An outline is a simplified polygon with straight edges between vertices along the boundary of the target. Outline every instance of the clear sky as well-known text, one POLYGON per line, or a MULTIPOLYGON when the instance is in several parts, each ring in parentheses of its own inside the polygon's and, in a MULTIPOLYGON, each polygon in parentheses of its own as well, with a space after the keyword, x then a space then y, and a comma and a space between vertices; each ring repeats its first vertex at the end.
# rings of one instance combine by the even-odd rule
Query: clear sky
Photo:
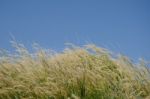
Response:
POLYGON ((115 52, 122 53, 136 60, 141 57, 146 58, 144 59, 150 60, 150 0, 0 0, 0 47, 5 49, 12 50, 10 42, 11 38, 11 34, 20 42, 29 48, 33 42, 37 42, 43 47, 47 48, 51 48, 55 50, 60 50, 64 48, 64 44, 70 42, 68 43, 73 43, 79 45, 83 45, 89 43, 94 43, 99 46, 107 48, 115 52))

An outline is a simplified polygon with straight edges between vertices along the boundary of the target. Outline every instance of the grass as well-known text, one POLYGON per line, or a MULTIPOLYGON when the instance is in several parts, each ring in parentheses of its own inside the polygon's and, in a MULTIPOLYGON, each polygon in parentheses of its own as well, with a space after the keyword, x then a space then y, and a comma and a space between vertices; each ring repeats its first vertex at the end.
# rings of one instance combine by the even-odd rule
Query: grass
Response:
POLYGON ((29 53, 23 45, 13 42, 14 47, 15 45, 16 51, 14 54, 10 54, 3 50, 0 57, 0 99, 150 99, 150 69, 142 60, 139 64, 135 64, 126 57, 121 55, 115 56, 105 49, 97 47, 94 45, 86 45, 82 47, 72 46, 65 48, 61 53, 57 53, 54 51, 45 50, 38 47, 34 53, 29 53))

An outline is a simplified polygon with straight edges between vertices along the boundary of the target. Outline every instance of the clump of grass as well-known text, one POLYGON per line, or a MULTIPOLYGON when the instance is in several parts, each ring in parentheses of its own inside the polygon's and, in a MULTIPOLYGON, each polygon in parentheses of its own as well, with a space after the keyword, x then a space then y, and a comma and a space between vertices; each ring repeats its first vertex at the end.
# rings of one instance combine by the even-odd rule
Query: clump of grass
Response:
POLYGON ((49 51, 39 48, 33 53, 29 53, 23 45, 15 43, 13 43, 16 49, 16 54, 9 54, 5 52, 1 53, 0 60, 0 99, 150 99, 150 70, 148 66, 143 62, 136 64, 132 63, 127 57, 123 56, 119 56, 115 57, 105 49, 97 47, 94 45, 88 45, 81 47, 72 46, 65 49, 61 53, 57 53, 52 51, 49 51))

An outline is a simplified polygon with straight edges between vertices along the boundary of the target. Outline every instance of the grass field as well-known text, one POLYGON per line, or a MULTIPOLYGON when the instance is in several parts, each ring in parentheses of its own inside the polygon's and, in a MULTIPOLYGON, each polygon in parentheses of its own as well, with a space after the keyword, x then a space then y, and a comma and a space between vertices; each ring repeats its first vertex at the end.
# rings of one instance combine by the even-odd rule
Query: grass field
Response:
POLYGON ((136 64, 131 61, 126 57, 121 55, 112 55, 108 50, 101 48, 97 47, 94 45, 86 45, 82 47, 75 46, 73 45, 66 48, 62 52, 58 53, 54 51, 49 50, 45 50, 39 47, 35 47, 35 52, 29 53, 23 45, 13 42, 13 46, 16 48, 16 52, 12 54, 7 53, 7 51, 1 51, 0 60, 0 99, 150 99, 150 69, 143 60, 137 64, 136 64))

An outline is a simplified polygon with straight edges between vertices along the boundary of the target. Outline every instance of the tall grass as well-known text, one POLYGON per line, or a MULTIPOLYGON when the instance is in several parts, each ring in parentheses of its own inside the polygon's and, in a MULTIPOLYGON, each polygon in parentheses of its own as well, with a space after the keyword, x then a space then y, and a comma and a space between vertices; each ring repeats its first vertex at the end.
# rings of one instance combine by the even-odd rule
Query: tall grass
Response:
POLYGON ((94 45, 87 45, 82 47, 72 46, 65 49, 61 53, 57 53, 52 51, 45 50, 41 48, 36 48, 36 51, 33 53, 29 53, 23 45, 19 44, 13 42, 14 47, 15 45, 16 51, 14 54, 10 54, 5 51, 2 52, 0 58, 0 99, 150 99, 150 70, 148 66, 143 62, 138 63, 140 64, 135 64, 128 59, 127 57, 119 55, 114 57, 110 52, 105 49, 97 47, 94 45))

